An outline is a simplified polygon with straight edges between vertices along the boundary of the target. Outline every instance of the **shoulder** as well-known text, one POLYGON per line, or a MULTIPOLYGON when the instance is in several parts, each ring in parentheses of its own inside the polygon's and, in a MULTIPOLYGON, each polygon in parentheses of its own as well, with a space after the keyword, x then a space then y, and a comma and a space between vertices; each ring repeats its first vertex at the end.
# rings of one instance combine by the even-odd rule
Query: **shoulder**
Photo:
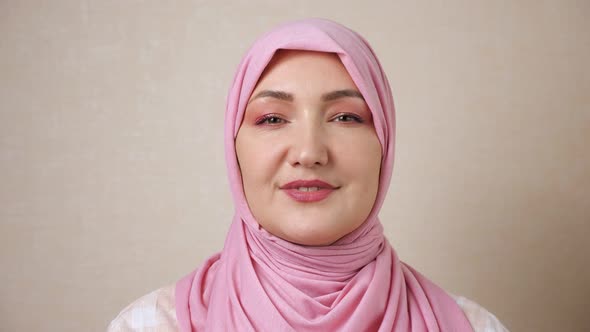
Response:
POLYGON ((463 311, 473 327, 474 332, 508 332, 508 330, 494 315, 478 304, 464 297, 451 295, 463 311))
POLYGON ((178 331, 178 327, 175 310, 175 285, 170 285, 154 291, 138 299, 122 310, 119 314, 110 324, 107 331, 112 332, 145 331, 178 331))

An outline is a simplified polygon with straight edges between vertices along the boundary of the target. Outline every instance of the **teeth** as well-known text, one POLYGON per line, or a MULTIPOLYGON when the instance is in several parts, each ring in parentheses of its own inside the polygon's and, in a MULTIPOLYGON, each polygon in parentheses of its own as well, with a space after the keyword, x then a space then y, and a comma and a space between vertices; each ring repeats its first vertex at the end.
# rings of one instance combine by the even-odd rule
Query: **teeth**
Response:
POLYGON ((311 191, 315 191, 319 190, 319 187, 299 187, 298 190, 301 191, 306 192, 311 191))

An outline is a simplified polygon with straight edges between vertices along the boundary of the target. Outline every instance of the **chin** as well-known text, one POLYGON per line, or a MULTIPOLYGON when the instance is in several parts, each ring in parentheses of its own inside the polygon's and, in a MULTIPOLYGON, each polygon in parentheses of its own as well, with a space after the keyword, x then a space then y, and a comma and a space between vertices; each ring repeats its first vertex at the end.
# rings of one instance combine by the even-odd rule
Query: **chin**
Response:
POLYGON ((308 246, 324 246, 331 245, 346 234, 335 234, 332 228, 324 230, 319 230, 316 228, 311 227, 306 229, 288 230, 284 230, 278 236, 290 242, 301 245, 308 246))
POLYGON ((289 242, 306 246, 326 246, 332 244, 355 229, 357 225, 352 223, 341 215, 327 214, 320 211, 302 213, 294 214, 288 216, 284 215, 280 217, 272 216, 265 216, 258 219, 260 225, 271 234, 289 242), (268 220, 274 221, 267 224, 268 220))
POLYGON ((326 246, 330 245, 335 242, 336 242, 337 238, 336 240, 326 240, 328 239, 322 237, 318 238, 313 238, 308 237, 300 239, 298 238, 290 239, 284 239, 286 240, 293 243, 304 246, 326 246))

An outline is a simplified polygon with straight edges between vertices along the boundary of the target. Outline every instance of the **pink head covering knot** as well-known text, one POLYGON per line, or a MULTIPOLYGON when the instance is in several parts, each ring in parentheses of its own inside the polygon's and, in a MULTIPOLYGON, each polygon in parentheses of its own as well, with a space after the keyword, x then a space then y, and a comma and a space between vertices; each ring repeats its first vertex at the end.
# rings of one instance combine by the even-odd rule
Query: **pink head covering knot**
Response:
POLYGON ((386 75, 368 42, 357 33, 339 24, 323 19, 307 19, 282 25, 261 36, 242 59, 229 92, 225 117, 225 154, 232 195, 235 203, 235 214, 222 251, 209 258, 197 269, 177 282, 175 295, 176 313, 180 329, 184 331, 443 331, 472 331, 470 324, 454 300, 443 290, 401 261, 383 234, 383 228, 377 216, 386 195, 393 170, 395 122, 393 99, 386 75), (356 230, 329 246, 315 247, 297 245, 272 235, 260 227, 249 209, 244 193, 235 148, 235 140, 250 96, 264 70, 276 51, 281 49, 328 52, 337 54, 367 103, 373 116, 374 126, 382 148, 382 159, 378 194, 372 210, 366 221, 356 230))

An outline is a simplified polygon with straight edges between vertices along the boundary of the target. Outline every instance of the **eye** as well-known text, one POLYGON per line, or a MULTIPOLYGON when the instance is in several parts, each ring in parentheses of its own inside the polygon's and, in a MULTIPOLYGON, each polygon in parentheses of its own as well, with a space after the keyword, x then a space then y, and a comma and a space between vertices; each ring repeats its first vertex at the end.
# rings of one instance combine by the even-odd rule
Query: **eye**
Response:
POLYGON ((273 114, 267 114, 257 119, 255 123, 257 125, 261 125, 265 124, 272 125, 277 125, 281 124, 285 122, 286 121, 277 115, 273 114))
POLYGON ((340 114, 333 118, 333 121, 338 122, 352 122, 363 123, 363 119, 359 116, 358 115, 345 113, 346 114, 340 114))

